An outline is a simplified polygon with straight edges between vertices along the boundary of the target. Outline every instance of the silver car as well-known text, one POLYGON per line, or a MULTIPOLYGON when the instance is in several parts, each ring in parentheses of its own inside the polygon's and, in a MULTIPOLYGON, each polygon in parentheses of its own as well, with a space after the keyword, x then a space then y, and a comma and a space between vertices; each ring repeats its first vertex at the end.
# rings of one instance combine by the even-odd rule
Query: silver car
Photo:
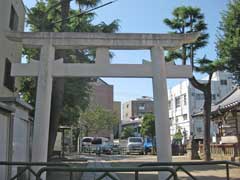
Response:
POLYGON ((127 154, 136 153, 143 155, 144 153, 143 138, 139 137, 129 137, 128 139, 127 150, 127 154))

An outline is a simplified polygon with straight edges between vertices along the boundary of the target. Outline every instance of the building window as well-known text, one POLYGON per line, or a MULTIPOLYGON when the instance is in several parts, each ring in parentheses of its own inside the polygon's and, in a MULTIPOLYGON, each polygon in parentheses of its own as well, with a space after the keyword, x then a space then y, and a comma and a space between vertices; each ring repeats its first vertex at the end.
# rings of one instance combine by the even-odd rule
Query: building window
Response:
POLYGON ((177 118, 176 116, 175 123, 177 124, 179 120, 178 116, 177 118))
POLYGON ((186 93, 185 95, 184 93, 183 98, 184 105, 187 105, 186 93))
POLYGON ((140 105, 139 103, 138 109, 141 110, 145 110, 145 105, 146 104, 142 103, 140 105))
POLYGON ((202 128, 201 127, 197 127, 196 130, 199 134, 200 133, 202 132, 202 128))
POLYGON ((227 80, 220 80, 220 84, 223 85, 227 85, 227 80))
POLYGON ((180 96, 179 96, 175 98, 175 107, 177 108, 181 106, 180 100, 180 96))
POLYGON ((172 109, 172 101, 170 99, 168 102, 168 108, 171 109, 172 109))
POLYGON ((187 114, 185 114, 183 115, 183 119, 185 122, 188 118, 187 119, 187 114))
POLYGON ((17 31, 18 27, 18 16, 13 6, 11 6, 11 11, 10 15, 9 28, 13 31, 17 31))
POLYGON ((212 100, 216 100, 216 94, 212 94, 212 100))
POLYGON ((9 90, 14 91, 15 78, 13 77, 11 77, 11 63, 6 57, 5 64, 4 79, 4 86, 8 88, 9 90))

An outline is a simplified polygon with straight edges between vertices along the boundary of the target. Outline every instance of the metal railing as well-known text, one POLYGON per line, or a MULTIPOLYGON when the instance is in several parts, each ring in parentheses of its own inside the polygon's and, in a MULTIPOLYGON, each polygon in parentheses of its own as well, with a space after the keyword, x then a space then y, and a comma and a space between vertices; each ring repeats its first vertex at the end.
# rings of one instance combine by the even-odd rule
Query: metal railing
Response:
POLYGON ((235 166, 240 168, 240 163, 233 162, 229 161, 212 161, 208 162, 204 161, 192 162, 158 162, 144 163, 138 166, 120 167, 97 168, 77 167, 78 163, 74 163, 74 167, 71 167, 71 163, 61 163, 47 162, 49 163, 41 162, 12 162, 0 161, 0 166, 20 166, 24 168, 8 180, 14 180, 21 176, 25 172, 28 170, 31 173, 36 177, 36 180, 41 180, 41 175, 45 172, 69 172, 69 180, 73 180, 73 172, 100 172, 104 173, 97 178, 97 180, 101 180, 105 177, 109 177, 110 179, 117 180, 116 176, 115 176, 110 173, 123 172, 134 172, 135 180, 139 180, 139 172, 158 172, 162 171, 171 173, 166 179, 168 180, 172 178, 176 180, 178 179, 177 171, 182 171, 188 175, 191 179, 196 180, 197 178, 192 175, 189 171, 185 169, 185 166, 209 165, 225 165, 226 173, 226 180, 230 180, 230 166, 235 166), (33 166, 39 167, 38 170, 34 171, 33 166))
MULTIPOLYGON (((116 176, 115 176, 110 173, 117 172, 134 172, 135 180, 139 180, 139 172, 158 172, 162 171, 170 173, 174 180, 175 180, 179 179, 177 177, 176 170, 170 167, 154 167, 156 166, 150 167, 121 167, 97 168, 77 167, 70 167, 70 164, 61 163, 57 163, 33 162, 12 162, 0 161, 0 166, 19 166, 24 167, 22 170, 8 180, 14 180, 22 176, 22 174, 28 170, 31 172, 34 177, 36 177, 36 180, 41 180, 41 175, 45 172, 68 172, 70 173, 69 178, 69 180, 73 180, 73 173, 76 172, 100 172, 104 173, 100 175, 96 180, 100 180, 106 177, 108 177, 113 180, 117 180, 116 176), (42 167, 36 171, 32 170, 32 166, 35 166, 42 167)), ((73 166, 76 166, 75 162, 73 166)))
MULTIPOLYGON (((154 167, 152 166, 159 167, 174 167, 175 171, 177 172, 181 170, 194 180, 197 180, 197 178, 193 176, 190 172, 183 167, 183 166, 204 165, 225 165, 226 173, 226 179, 229 180, 230 180, 230 175, 229 166, 235 166, 240 168, 240 163, 238 163, 230 161, 208 161, 210 162, 205 161, 201 161, 199 162, 160 162, 144 163, 139 165, 139 167, 149 167, 147 166, 154 167)), ((167 180, 171 179, 172 175, 170 175, 167 179, 167 180)))
MULTIPOLYGON (((139 172, 169 172, 171 177, 173 177, 174 180, 178 180, 177 174, 175 169, 170 167, 158 167, 152 166, 154 167, 118 167, 100 168, 90 168, 64 167, 49 167, 41 168, 38 172, 36 176, 36 180, 41 180, 41 175, 45 172, 71 172, 69 173, 78 172, 103 172, 103 174, 99 176, 96 180, 100 180, 106 177, 108 177, 112 179, 113 180, 118 180, 116 177, 111 174, 111 173, 116 172, 134 172, 135 178, 135 180, 138 180, 139 178, 139 172)), ((69 179, 72 180, 72 177, 71 174, 69 179)))
POLYGON ((8 180, 14 180, 20 177, 27 171, 29 171, 32 175, 36 177, 37 173, 32 167, 35 166, 35 167, 52 166, 50 167, 65 166, 63 167, 69 166, 69 164, 63 163, 47 162, 48 163, 44 162, 12 162, 4 161, 0 161, 0 167, 3 166, 17 166, 24 167, 12 177, 8 180))

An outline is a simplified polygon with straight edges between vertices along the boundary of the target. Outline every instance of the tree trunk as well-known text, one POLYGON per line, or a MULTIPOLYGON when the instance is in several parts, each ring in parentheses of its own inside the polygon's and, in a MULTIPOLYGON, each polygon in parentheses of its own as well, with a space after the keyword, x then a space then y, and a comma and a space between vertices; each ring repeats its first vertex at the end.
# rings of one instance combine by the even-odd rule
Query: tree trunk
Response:
POLYGON ((51 105, 50 124, 49 138, 48 147, 48 157, 51 157, 52 153, 53 155, 54 146, 56 139, 58 129, 59 125, 59 121, 60 119, 61 113, 63 106, 64 85, 64 79, 60 78, 56 79, 54 79, 53 83, 52 100, 51 105))
POLYGON ((206 84, 202 84, 197 81, 194 77, 190 78, 189 80, 194 87, 204 93, 204 104, 203 108, 204 124, 204 137, 203 141, 204 151, 204 160, 206 161, 210 161, 211 159, 210 145, 211 141, 210 130, 211 112, 212 97, 211 92, 211 86, 212 72, 211 74, 210 72, 208 81, 206 84))
POLYGON ((211 118, 210 120, 211 112, 211 106, 212 102, 211 91, 211 83, 208 83, 204 92, 204 106, 203 110, 204 120, 204 137, 203 141, 204 151, 204 160, 206 161, 210 161, 211 159, 210 145, 211 141, 210 128, 210 124, 211 118))
MULTIPOLYGON (((49 137, 48 148, 48 157, 51 157, 52 153, 53 155, 54 146, 57 134, 61 113, 63 109, 64 93, 64 79, 62 78, 57 78, 53 80, 52 100, 51 106, 50 123, 49 137)), ((64 20, 65 19, 68 17, 69 13, 70 5, 70 1, 68 0, 62 0, 61 5, 61 19, 62 17, 63 21, 61 27, 61 32, 63 32, 67 31, 67 20, 64 20)), ((63 58, 63 62, 66 62, 66 54, 64 50, 60 50, 58 54, 54 55, 58 58, 63 58)))

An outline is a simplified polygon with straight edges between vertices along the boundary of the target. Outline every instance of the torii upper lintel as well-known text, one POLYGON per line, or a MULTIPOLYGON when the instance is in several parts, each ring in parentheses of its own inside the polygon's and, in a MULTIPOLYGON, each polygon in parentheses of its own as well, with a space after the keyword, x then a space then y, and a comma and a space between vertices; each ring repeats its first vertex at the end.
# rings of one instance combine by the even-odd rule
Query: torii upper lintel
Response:
POLYGON ((57 49, 70 49, 82 47, 105 47, 109 49, 149 49, 155 46, 160 46, 166 50, 171 49, 177 49, 183 44, 194 42, 198 38, 199 34, 198 32, 185 34, 157 34, 135 33, 87 33, 65 32, 13 32, 9 32, 5 34, 7 38, 12 41, 21 42, 24 47, 34 48, 43 46, 46 42, 50 42, 57 49))

